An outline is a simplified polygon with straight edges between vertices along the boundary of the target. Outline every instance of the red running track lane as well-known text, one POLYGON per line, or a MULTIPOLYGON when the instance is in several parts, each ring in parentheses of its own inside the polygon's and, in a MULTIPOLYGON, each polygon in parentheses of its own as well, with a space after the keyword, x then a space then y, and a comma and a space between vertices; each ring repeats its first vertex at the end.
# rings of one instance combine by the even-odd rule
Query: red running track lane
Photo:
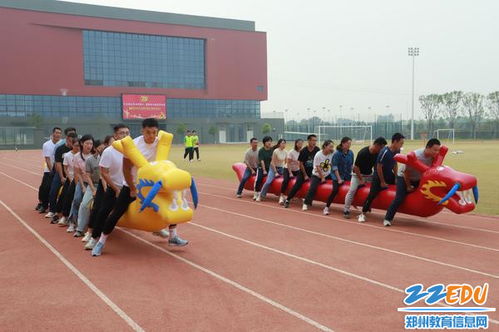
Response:
MULTIPOLYGON (((319 231, 337 233, 336 225, 350 226, 346 235, 359 235, 366 233, 381 239, 389 233, 369 228, 362 228, 344 223, 323 223, 324 217, 316 218, 309 223, 310 216, 302 213, 293 213, 286 211, 286 221, 281 220, 284 212, 265 206, 271 203, 258 204, 258 209, 254 208, 256 203, 243 202, 232 199, 224 191, 209 189, 201 184, 201 191, 211 191, 206 194, 206 207, 198 211, 202 216, 201 225, 185 225, 185 233, 196 240, 196 232, 204 242, 189 247, 185 255, 193 255, 192 259, 202 259, 203 265, 208 264, 211 268, 230 273, 247 284, 254 283, 254 287, 292 304, 318 317, 322 316, 314 311, 316 304, 323 307, 326 317, 333 316, 332 326, 339 330, 353 330, 352 320, 356 320, 361 329, 370 318, 390 322, 395 330, 401 328, 402 316, 393 312, 402 302, 403 294, 397 294, 397 290, 359 280, 358 276, 367 275, 374 279, 400 284, 402 289, 408 285, 403 282, 419 275, 427 281, 444 282, 441 278, 465 278, 473 282, 487 279, 473 272, 463 271, 453 268, 445 269, 440 264, 436 269, 434 263, 424 262, 392 253, 380 253, 379 249, 368 249, 357 244, 348 243, 296 230, 284 229, 280 226, 247 221, 257 213, 264 213, 267 218, 281 222, 299 222, 302 227, 320 227, 319 231), (350 313, 358 314, 359 310, 351 309, 355 306, 367 313, 366 320, 358 320, 340 310, 346 306, 350 313), (338 270, 338 266, 346 270, 354 270, 353 276, 347 279, 345 285, 342 279, 349 274, 330 271, 327 267, 332 267, 338 270), (334 298, 342 302, 339 306, 321 289, 334 290, 334 298), (241 259, 250 263, 243 275, 239 275, 241 259), (222 244, 231 240, 230 248, 236 248, 229 255, 222 244), (386 303, 379 304, 380 294, 386 290, 389 294, 384 297, 386 303), (248 212, 242 211, 236 218, 232 210, 240 211, 248 207, 248 212), (209 255, 201 255, 208 249, 214 251, 209 255), (295 291, 290 295, 285 291, 289 287, 295 291), (373 307, 378 310, 370 311, 361 306, 373 307), (302 301, 293 304, 294 296, 302 301), (277 266, 285 271, 277 271, 272 266, 277 266), (350 298, 360 294, 360 300, 350 298), (270 265, 261 261, 271 259, 270 265), (321 281, 310 285, 310 280, 321 281), (198 246, 205 250, 198 253, 198 246), (255 247, 260 254, 254 255, 255 247), (277 286, 271 281, 278 280, 277 286), (302 223, 305 217, 308 223, 302 223), (221 263, 220 256, 225 257, 221 263), (386 270, 393 273, 382 273, 386 270), (289 258, 294 262, 288 263, 289 258), (212 242, 218 245, 213 247, 212 242), (320 223, 314 222, 320 219, 320 223)), ((19 170, 9 169, 5 166, 2 171, 24 179, 31 178, 19 170)), ((497 303, 496 299, 490 298, 489 303, 497 303)), ((386 241, 390 245, 394 242, 393 238, 386 241)), ((32 181, 40 181, 35 175, 32 181)), ((491 280, 492 293, 495 287, 491 280)), ((201 179, 201 183, 211 180, 201 179)), ((402 237, 401 233, 393 236, 402 237)))

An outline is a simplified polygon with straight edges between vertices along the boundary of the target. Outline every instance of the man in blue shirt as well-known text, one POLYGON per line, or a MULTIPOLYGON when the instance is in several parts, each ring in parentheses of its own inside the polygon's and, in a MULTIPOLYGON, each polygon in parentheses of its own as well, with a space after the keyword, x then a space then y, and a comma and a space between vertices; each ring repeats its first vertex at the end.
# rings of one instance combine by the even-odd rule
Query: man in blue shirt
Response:
POLYGON ((397 163, 394 157, 400 150, 404 143, 405 138, 401 133, 396 133, 392 136, 392 140, 390 146, 384 147, 379 154, 376 163, 376 170, 375 170, 369 194, 363 206, 362 212, 358 218, 358 222, 365 222, 365 214, 371 209, 371 205, 373 201, 381 191, 387 189, 389 184, 395 184, 395 176, 397 173, 397 163))

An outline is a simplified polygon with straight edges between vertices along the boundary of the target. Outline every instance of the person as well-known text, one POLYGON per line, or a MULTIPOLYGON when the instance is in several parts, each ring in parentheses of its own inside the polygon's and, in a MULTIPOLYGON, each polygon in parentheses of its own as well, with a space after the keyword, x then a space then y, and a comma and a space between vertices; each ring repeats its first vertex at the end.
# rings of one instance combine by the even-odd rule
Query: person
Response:
POLYGON ((250 177, 256 174, 257 169, 258 165, 258 138, 250 138, 250 148, 245 152, 244 163, 246 165, 246 169, 241 180, 238 188, 236 193, 236 197, 241 199, 244 186, 250 177))
POLYGON ((186 134, 184 137, 184 144, 185 146, 184 157, 183 157, 186 162, 187 155, 189 158, 189 162, 191 162, 193 157, 193 155, 192 134, 190 130, 186 130, 186 134))
POLYGON ((320 152, 316 153, 313 163, 313 167, 312 176, 310 179, 310 186, 305 198, 302 208, 303 211, 307 211, 312 204, 315 195, 319 184, 324 183, 331 178, 331 171, 332 157, 334 149, 334 144, 332 140, 326 140, 323 144, 320 152))
POLYGON ((192 136, 191 136, 193 152, 192 153, 192 159, 191 157, 192 161, 194 157, 194 153, 196 153, 196 159, 198 162, 201 161, 199 155, 199 138, 195 129, 192 132, 192 136))
POLYGON ((260 202, 266 198, 266 195, 274 179, 282 175, 284 166, 286 161, 287 153, 285 149, 286 145, 286 140, 281 138, 277 143, 272 149, 273 151, 268 173, 265 184, 263 186, 259 196, 257 197, 256 201, 260 202))
POLYGON ((403 145, 405 137, 400 133, 395 133, 392 137, 391 143, 389 146, 385 146, 380 152, 376 162, 376 166, 369 194, 363 206, 362 213, 358 216, 358 221, 362 223, 366 221, 365 214, 371 209, 371 205, 373 201, 381 191, 387 189, 389 184, 395 184, 395 174, 397 174, 397 163, 393 157, 399 152, 403 145))
POLYGON ((272 138, 269 136, 265 136, 262 141, 264 145, 259 149, 258 154, 258 165, 257 169, 256 180, 254 184, 254 193, 253 200, 256 201, 260 194, 261 186, 262 188, 263 177, 267 175, 270 167, 270 163, 272 159, 273 152, 272 147, 272 138))
MULTIPOLYGON (((92 250, 92 256, 100 256, 104 247, 108 237, 121 217, 126 211, 128 207, 137 197, 137 190, 135 186, 137 173, 137 170, 130 160, 124 157, 123 160, 123 174, 124 180, 122 188, 116 201, 113 209, 105 221, 101 236, 92 250)), ((135 145, 147 161, 155 161, 156 154, 157 150, 159 125, 157 119, 149 118, 142 121, 142 135, 133 140, 135 145)), ((169 237, 168 244, 171 246, 184 246, 188 244, 188 241, 181 238, 176 232, 177 225, 169 225, 169 237)))
POLYGON ((281 187, 281 193, 278 204, 283 205, 285 201, 285 195, 289 182, 290 178, 297 177, 300 172, 300 161, 298 160, 300 152, 303 147, 303 139, 296 139, 294 144, 294 148, 288 152, 285 166, 283 172, 283 179, 281 187))
POLYGON ((350 137, 343 137, 340 143, 337 147, 332 157, 332 171, 331 175, 333 184, 331 192, 326 203, 326 206, 323 211, 323 215, 329 215, 331 205, 339 191, 340 186, 344 184, 345 181, 351 181, 351 176, 352 168, 354 160, 354 153, 350 149, 352 141, 350 137))
MULTIPOLYGON (((421 178, 421 173, 417 170, 410 166, 403 164, 398 169, 396 181, 396 195, 386 212, 383 224, 385 226, 391 226, 396 213, 398 209, 405 199, 408 194, 415 191, 419 187, 419 183, 421 178)), ((419 161, 428 166, 431 166, 435 157, 440 153, 441 143, 437 138, 432 138, 427 143, 425 147, 414 151, 416 157, 419 161)))
POLYGON ((312 174, 314 168, 313 163, 315 156, 320 150, 316 145, 317 143, 317 136, 313 134, 307 136, 307 146, 301 150, 298 159, 300 163, 300 171, 298 175, 295 183, 288 195, 284 203, 284 208, 289 208, 290 203, 291 201, 302 187, 303 183, 309 180, 312 174))
POLYGON ((53 174, 54 158, 55 146, 61 138, 62 133, 62 129, 58 127, 53 127, 52 132, 50 139, 43 144, 42 149, 42 155, 44 159, 44 171, 41 183, 39 187, 38 196, 38 204, 35 209, 40 213, 45 213, 48 208, 49 201, 49 197, 50 185, 52 180, 53 174))
POLYGON ((75 232, 78 219, 78 214, 82 199, 88 185, 86 174, 86 161, 91 155, 95 153, 94 142, 92 135, 86 134, 80 140, 80 152, 74 156, 74 168, 76 183, 74 196, 71 207, 71 211, 68 219, 69 223, 67 230, 69 234, 75 232))
POLYGON ((64 184, 60 195, 57 204, 56 211, 57 215, 53 217, 53 222, 59 221, 57 223, 61 227, 69 225, 67 219, 68 219, 71 207, 72 201, 74 197, 75 187, 77 180, 74 176, 74 157, 80 150, 79 140, 75 139, 73 142, 73 147, 71 151, 64 154, 63 163, 64 173, 66 176, 66 180, 64 184))
POLYGON ((355 160, 349 190, 345 198, 345 202, 343 214, 344 218, 349 219, 350 217, 350 209, 356 193, 359 188, 367 183, 372 183, 372 178, 373 168, 379 153, 381 149, 385 147, 387 143, 385 137, 378 137, 372 144, 363 148, 359 151, 355 160))
MULTIPOLYGON (((59 141, 56 145, 54 155, 54 173, 49 193, 49 211, 44 217, 51 219, 56 215, 56 208, 58 195, 62 184, 66 181, 63 168, 63 155, 68 152, 72 149, 73 142, 77 137, 75 132, 69 132, 64 140, 64 144, 61 145, 59 141)), ((68 130, 66 128, 65 132, 68 130)))
MULTIPOLYGON (((124 181, 122 165, 123 165, 123 154, 117 150, 112 146, 109 147, 103 151, 99 164, 101 176, 104 181, 107 185, 105 192, 100 203, 100 207, 94 217, 90 217, 90 224, 92 224, 92 234, 90 240, 89 238, 84 247, 85 250, 92 250, 100 237, 106 220, 115 205, 116 199, 119 195, 124 181)), ((115 140, 119 140, 131 135, 128 126, 124 124, 118 124, 113 129, 113 136, 115 140)))
POLYGON ((73 237, 83 237, 88 226, 89 222, 89 217, 93 200, 97 193, 97 189, 100 179, 100 173, 99 166, 100 156, 105 147, 103 142, 96 140, 94 143, 93 153, 85 160, 85 171, 81 173, 87 185, 82 198, 78 213, 76 230, 73 237))

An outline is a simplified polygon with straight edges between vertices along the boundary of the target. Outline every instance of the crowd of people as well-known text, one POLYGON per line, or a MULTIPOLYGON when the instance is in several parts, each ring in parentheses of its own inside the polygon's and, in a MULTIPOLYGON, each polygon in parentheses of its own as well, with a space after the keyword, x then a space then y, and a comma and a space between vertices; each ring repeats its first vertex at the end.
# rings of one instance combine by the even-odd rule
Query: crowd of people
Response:
MULTIPOLYGON (((49 219, 51 223, 63 227, 76 238, 82 238, 85 250, 92 250, 92 256, 100 256, 108 237, 112 232, 121 216, 125 213, 129 205, 136 199, 137 191, 135 186, 137 170, 133 164, 111 145, 114 140, 122 139, 130 135, 129 127, 123 123, 113 127, 113 133, 102 140, 95 140, 92 135, 86 134, 81 137, 77 135, 76 129, 71 127, 64 130, 64 139, 62 129, 58 127, 53 128, 50 139, 43 144, 44 173, 39 190, 38 204, 35 209, 49 219)), ((145 119, 142 123, 142 134, 133 140, 138 149, 148 161, 154 161, 157 149, 159 125, 156 119, 145 119)), ((184 246, 189 243, 178 235, 176 224, 152 234, 168 239, 168 244, 172 246, 184 246)))
MULTIPOLYGON (((387 189, 389 185, 396 185, 396 196, 387 211, 383 222, 384 226, 391 226, 396 213, 406 196, 418 187, 421 176, 419 171, 403 164, 399 167, 394 157, 401 151, 405 138, 402 134, 396 133, 392 136, 390 145, 384 137, 378 137, 368 146, 363 147, 357 154, 356 159, 351 148, 352 139, 344 136, 336 147, 331 139, 323 142, 320 149, 317 145, 317 135, 309 135, 306 142, 302 139, 295 139, 293 149, 286 151, 286 140, 280 138, 274 146, 271 137, 267 136, 262 139, 263 146, 258 150, 258 139, 253 137, 250 141, 250 148, 245 152, 244 161, 246 168, 236 193, 237 198, 241 198, 245 184, 254 175, 254 200, 259 202, 265 199, 272 182, 278 177, 282 177, 282 183, 278 203, 289 209, 291 201, 301 189, 305 182, 309 182, 309 188, 303 201, 302 210, 307 211, 312 204, 319 185, 331 179, 332 184, 330 193, 323 211, 323 215, 329 215, 331 205, 339 191, 340 187, 348 181, 350 185, 346 195, 343 210, 344 218, 349 219, 351 214, 350 210, 358 189, 367 183, 371 183, 369 193, 362 207, 362 212, 358 217, 358 222, 365 222, 367 213, 371 211, 371 204, 381 191, 387 189), (296 178, 294 185, 288 190, 290 178, 296 178)), ((415 151, 416 158, 423 163, 430 166, 440 150, 441 144, 438 139, 432 138, 427 142, 425 147, 415 151)))

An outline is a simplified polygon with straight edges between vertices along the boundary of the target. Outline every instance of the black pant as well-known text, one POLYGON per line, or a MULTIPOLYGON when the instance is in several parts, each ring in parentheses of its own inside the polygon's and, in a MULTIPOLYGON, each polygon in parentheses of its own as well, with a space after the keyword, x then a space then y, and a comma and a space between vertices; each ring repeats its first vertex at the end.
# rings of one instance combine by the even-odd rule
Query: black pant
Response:
POLYGON ((39 201, 44 209, 47 209, 49 204, 49 197, 50 187, 52 182, 53 174, 52 172, 44 172, 43 176, 42 181, 39 187, 38 197, 39 201))
POLYGON ((281 187, 281 194, 285 194, 286 191, 289 183, 290 178, 292 173, 292 175, 295 177, 296 177, 301 173, 298 169, 298 171, 292 171, 291 174, 290 173, 289 169, 288 168, 284 168, 283 173, 283 181, 281 187))
MULTIPOLYGON (((62 212, 63 216, 68 217, 70 213, 74 196, 75 192, 76 184, 74 180, 73 180, 68 185, 63 197, 63 202, 61 211, 57 212, 62 212)), ((65 181, 69 183, 69 180, 65 181)))
POLYGON ((333 180, 333 185, 331 193, 328 198, 326 206, 329 207, 331 207, 330 206, 334 200, 335 197, 339 191, 340 185, 337 180, 333 180))
MULTIPOLYGON (((404 201, 408 193, 407 188, 405 181, 403 177, 398 176, 396 182, 396 194, 395 198, 390 205, 385 215, 385 220, 393 221, 395 215, 399 207, 404 201)), ((414 181, 416 182, 411 181, 411 185, 418 189, 419 181, 414 181)))
MULTIPOLYGON (((318 176, 313 175, 310 180, 310 185, 309 189, 305 198, 304 204, 305 204, 309 206, 311 205, 319 185, 321 184, 321 178, 317 177, 318 176)), ((326 180, 331 179, 331 175, 329 175, 325 178, 326 180)))
MULTIPOLYGON (((199 147, 194 147, 193 150, 193 152, 197 153, 196 154, 196 159, 199 160, 199 147)), ((193 159, 193 158, 194 157, 190 158, 193 159)))
POLYGON ((193 158, 193 148, 191 147, 187 147, 186 149, 185 147, 184 158, 183 156, 184 160, 187 156, 189 156, 189 160, 192 160, 193 158))
POLYGON ((297 176, 296 181, 294 185, 288 195, 287 198, 288 201, 291 201, 301 188, 303 184, 305 181, 303 173, 300 170, 299 173, 297 176))
POLYGON ((96 222, 95 221, 99 210, 102 205, 102 203, 104 195, 104 188, 102 184, 102 180, 101 182, 100 179, 97 187, 96 194, 94 198, 92 207, 89 218, 89 224, 88 228, 93 229, 96 222))
MULTIPOLYGON (((101 200, 100 207, 97 211, 92 229, 92 237, 95 239, 99 238, 102 232, 105 223, 107 218, 113 209, 116 201, 116 193, 109 185, 104 193, 101 200)), ((95 199, 94 202, 95 205, 95 199)))
POLYGON ((260 167, 257 168, 255 183, 254 184, 254 191, 256 192, 260 192, 263 184, 263 169, 260 167))
MULTIPOLYGON (((380 192, 386 189, 381 187, 380 179, 376 176, 374 176, 371 184, 370 191, 366 200, 363 206, 362 212, 364 213, 370 211, 371 209, 371 205, 373 201, 377 196, 380 192)), ((394 180, 388 180, 387 184, 394 184, 394 180)))
POLYGON ((111 212, 105 221, 104 226, 102 231, 104 235, 109 235, 114 229, 119 220, 123 215, 126 211, 131 203, 137 199, 130 196, 130 188, 127 186, 123 186, 111 212))

